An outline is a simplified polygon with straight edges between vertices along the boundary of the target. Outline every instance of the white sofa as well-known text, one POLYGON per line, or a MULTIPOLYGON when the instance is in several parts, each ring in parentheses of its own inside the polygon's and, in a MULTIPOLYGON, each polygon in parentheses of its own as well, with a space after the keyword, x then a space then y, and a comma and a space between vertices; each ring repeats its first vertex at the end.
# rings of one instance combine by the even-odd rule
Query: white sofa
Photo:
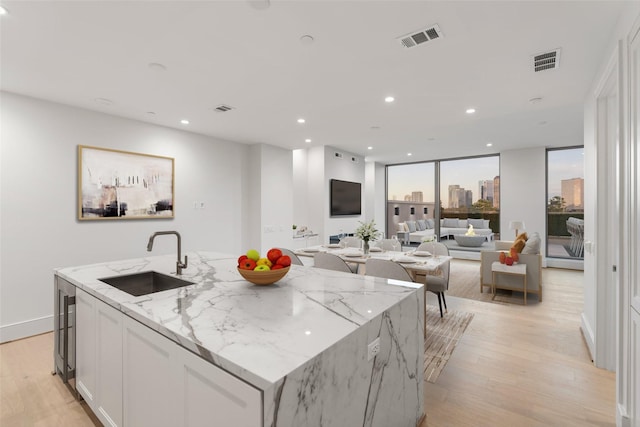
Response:
MULTIPOLYGON (((457 234, 464 234, 468 231, 469 225, 473 225, 476 234, 486 236, 488 242, 493 239, 493 232, 489 227, 489 220, 479 219, 466 219, 448 218, 440 220, 440 238, 448 238, 457 234)), ((409 242, 421 243, 425 237, 435 236, 435 229, 433 219, 409 221, 398 224, 398 232, 409 232, 409 242)))

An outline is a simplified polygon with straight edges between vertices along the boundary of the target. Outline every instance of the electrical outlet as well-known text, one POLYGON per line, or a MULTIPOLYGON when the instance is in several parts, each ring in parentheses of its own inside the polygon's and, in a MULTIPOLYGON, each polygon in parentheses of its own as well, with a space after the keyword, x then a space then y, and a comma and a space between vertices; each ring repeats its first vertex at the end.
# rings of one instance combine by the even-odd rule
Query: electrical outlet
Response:
POLYGON ((368 345, 368 361, 371 361, 380 351, 380 338, 378 337, 368 345))

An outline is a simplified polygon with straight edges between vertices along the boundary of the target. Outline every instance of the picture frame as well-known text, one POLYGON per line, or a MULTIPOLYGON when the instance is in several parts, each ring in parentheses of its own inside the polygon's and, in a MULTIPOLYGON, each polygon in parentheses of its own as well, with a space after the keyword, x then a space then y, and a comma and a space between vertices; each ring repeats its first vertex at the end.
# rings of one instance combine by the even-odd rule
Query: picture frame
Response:
POLYGON ((79 221, 104 220, 151 219, 163 219, 174 218, 174 158, 90 146, 78 145, 78 205, 77 216, 79 221))

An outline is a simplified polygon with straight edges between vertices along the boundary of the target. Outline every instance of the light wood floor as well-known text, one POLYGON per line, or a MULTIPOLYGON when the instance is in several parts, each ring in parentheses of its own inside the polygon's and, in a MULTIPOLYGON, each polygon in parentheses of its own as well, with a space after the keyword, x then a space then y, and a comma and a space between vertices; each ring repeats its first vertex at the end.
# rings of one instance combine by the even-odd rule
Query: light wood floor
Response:
MULTIPOLYGON (((579 329, 580 315, 582 308, 582 272, 546 268, 543 272, 544 301, 526 306, 507 303, 494 303, 447 296, 449 309, 473 312, 475 315, 435 385, 425 381, 425 404, 427 419, 420 427, 467 426, 615 426, 615 374, 593 367, 579 329)), ((0 427, 26 426, 100 426, 84 404, 77 402, 58 377, 52 375, 53 333, 49 333, 0 345, 0 427)), ((455 287, 456 271, 471 271, 479 266, 479 262, 454 260, 450 287, 455 287)), ((429 293, 428 303, 437 305, 437 299, 429 293)))

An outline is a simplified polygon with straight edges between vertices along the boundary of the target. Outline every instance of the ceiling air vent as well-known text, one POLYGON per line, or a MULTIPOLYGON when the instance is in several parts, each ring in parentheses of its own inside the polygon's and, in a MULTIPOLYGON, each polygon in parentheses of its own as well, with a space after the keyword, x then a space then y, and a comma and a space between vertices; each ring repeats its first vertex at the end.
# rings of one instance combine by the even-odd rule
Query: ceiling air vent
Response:
POLYGON ((533 56, 534 67, 534 71, 538 72, 550 69, 554 69, 559 67, 559 61, 560 49, 555 49, 557 50, 537 54, 533 56))
POLYGON ((235 108, 232 107, 227 105, 222 104, 214 108, 214 111, 219 112, 227 112, 235 108))
POLYGON ((438 39, 444 36, 439 26, 436 24, 432 26, 418 31, 416 31, 408 34, 397 38, 398 41, 406 48, 411 48, 432 40, 438 39))

